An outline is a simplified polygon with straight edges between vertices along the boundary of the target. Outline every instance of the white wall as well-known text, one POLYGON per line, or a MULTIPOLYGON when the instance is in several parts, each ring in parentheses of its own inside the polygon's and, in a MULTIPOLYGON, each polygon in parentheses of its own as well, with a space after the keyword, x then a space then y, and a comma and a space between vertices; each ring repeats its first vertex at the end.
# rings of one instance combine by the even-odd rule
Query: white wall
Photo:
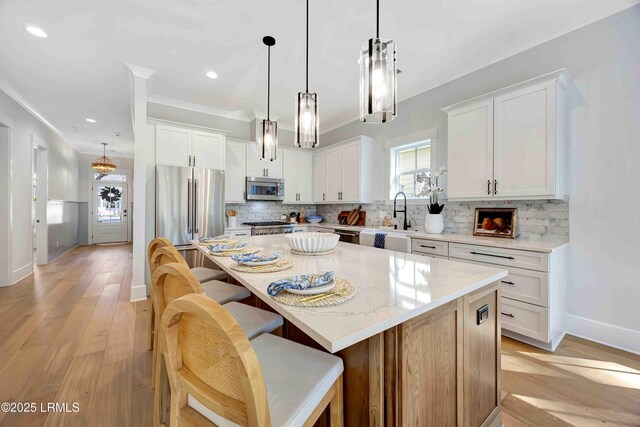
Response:
MULTIPOLYGON (((49 199, 77 201, 78 194, 77 185, 78 180, 77 159, 77 152, 66 143, 61 137, 46 126, 0 89, 0 122, 10 128, 10 168, 0 170, 0 174, 8 174, 10 182, 10 199, 9 225, 11 232, 10 238, 11 282, 15 282, 32 272, 32 227, 31 202, 32 183, 31 180, 33 148, 34 141, 40 141, 47 146, 49 161, 49 199)), ((0 209, 9 209, 9 205, 2 205, 0 209)))
MULTIPOLYGON (((570 245, 569 279, 567 297, 567 319, 569 332, 640 352, 640 316, 638 306, 640 299, 640 239, 638 188, 640 181, 640 56, 640 6, 636 6, 577 30, 402 102, 398 105, 399 115, 392 123, 384 125, 366 125, 356 121, 322 135, 323 144, 330 144, 361 134, 373 136, 381 143, 386 140, 437 127, 439 148, 438 164, 446 164, 446 115, 440 111, 442 107, 565 67, 573 77, 575 84, 570 93, 570 136, 567 177, 569 181, 570 245)), ((399 81, 401 93, 402 75, 399 81)))

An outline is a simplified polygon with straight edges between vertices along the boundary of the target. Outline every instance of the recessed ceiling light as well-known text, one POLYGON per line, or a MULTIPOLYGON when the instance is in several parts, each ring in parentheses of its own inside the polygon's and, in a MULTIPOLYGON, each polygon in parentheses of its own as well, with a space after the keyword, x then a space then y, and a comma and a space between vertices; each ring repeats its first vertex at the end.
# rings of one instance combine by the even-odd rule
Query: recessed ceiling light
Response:
POLYGON ((47 38, 48 36, 41 28, 34 26, 27 26, 26 29, 29 33, 37 37, 42 38, 47 38))
POLYGON ((217 73, 216 73, 213 71, 208 71, 205 75, 211 79, 217 79, 218 77, 217 73))
POLYGON ((85 118, 86 122, 93 123, 97 123, 97 120, 90 118, 86 118, 86 120, 85 118))

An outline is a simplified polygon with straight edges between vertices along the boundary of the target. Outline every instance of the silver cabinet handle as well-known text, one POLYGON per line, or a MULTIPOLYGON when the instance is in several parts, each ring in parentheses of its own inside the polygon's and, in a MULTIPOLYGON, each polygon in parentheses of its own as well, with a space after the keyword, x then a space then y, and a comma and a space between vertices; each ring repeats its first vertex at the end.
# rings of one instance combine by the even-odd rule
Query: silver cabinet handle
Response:
POLYGON ((420 244, 419 246, 423 248, 437 249, 437 247, 435 246, 426 245, 420 244))
POLYGON ((196 158, 194 154, 193 159, 193 166, 196 166, 196 158))
MULTIPOLYGON (((197 192, 198 184, 198 180, 194 178, 194 192, 193 199, 194 203, 193 216, 193 224, 194 232, 195 234, 199 233, 197 226, 198 208, 198 204, 197 200, 198 196, 197 192)), ((195 166, 195 161, 194 164, 195 166)))
POLYGON ((501 280, 501 284, 502 283, 510 285, 515 286, 515 283, 511 281, 507 281, 501 280))
POLYGON ((491 184, 490 180, 487 180, 487 194, 489 195, 491 194, 491 190, 490 188, 491 184))
POLYGON ((324 192, 323 194, 323 201, 327 200, 326 199, 326 197, 324 196, 326 196, 324 192))
POLYGON ((192 156, 190 154, 189 157, 189 166, 191 166, 192 161, 191 160, 192 156))
POLYGON ((500 258, 512 260, 515 260, 515 258, 510 256, 506 256, 491 254, 484 253, 473 251, 472 251, 469 253, 476 255, 486 256, 500 258))
POLYGON ((501 315, 506 316, 511 318, 515 318, 516 317, 512 314, 510 313, 501 312, 501 315))
POLYGON ((498 179, 494 180, 494 194, 497 194, 497 180, 498 179))

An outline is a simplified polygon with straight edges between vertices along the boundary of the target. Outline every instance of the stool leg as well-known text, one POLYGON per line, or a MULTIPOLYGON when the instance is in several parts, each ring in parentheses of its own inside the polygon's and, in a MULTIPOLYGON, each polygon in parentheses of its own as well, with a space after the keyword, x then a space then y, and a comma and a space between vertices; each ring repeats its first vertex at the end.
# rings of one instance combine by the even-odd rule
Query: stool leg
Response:
POLYGON ((153 351, 154 345, 155 323, 155 314, 154 299, 152 294, 149 302, 150 306, 149 309, 148 332, 148 349, 153 351))
POLYGON ((343 378, 341 374, 338 378, 334 384, 335 393, 329 404, 330 416, 330 427, 343 427, 344 421, 343 398, 343 378))

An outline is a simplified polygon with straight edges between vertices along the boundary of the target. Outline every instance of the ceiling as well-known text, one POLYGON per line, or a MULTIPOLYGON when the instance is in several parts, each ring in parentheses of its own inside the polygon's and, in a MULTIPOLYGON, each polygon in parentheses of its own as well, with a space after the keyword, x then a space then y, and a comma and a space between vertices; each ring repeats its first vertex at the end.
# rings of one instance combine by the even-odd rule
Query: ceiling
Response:
MULTIPOLYGON (((273 35, 278 42, 272 51, 272 89, 271 112, 283 125, 292 125, 295 95, 304 88, 304 2, 300 0, 254 1, 222 0, 139 0, 135 1, 37 0, 0 0, 0 79, 57 128, 80 152, 100 152, 100 141, 110 142, 116 154, 131 154, 133 141, 129 100, 128 63, 156 70, 150 81, 149 95, 159 102, 187 105, 248 119, 266 111, 266 47, 260 42, 264 35, 273 35), (50 35, 43 40, 25 32, 25 25, 37 25, 50 35), (215 81, 204 76, 209 69, 220 75, 215 81), (84 121, 89 117, 99 121, 93 125, 84 121)), ((402 100, 636 4, 639 0, 394 0, 381 1, 381 37, 394 39, 398 47, 398 66, 403 72, 399 78, 398 97, 402 100)), ((310 90, 319 93, 322 133, 358 117, 358 50, 375 32, 375 1, 315 0, 310 5, 310 90)))

